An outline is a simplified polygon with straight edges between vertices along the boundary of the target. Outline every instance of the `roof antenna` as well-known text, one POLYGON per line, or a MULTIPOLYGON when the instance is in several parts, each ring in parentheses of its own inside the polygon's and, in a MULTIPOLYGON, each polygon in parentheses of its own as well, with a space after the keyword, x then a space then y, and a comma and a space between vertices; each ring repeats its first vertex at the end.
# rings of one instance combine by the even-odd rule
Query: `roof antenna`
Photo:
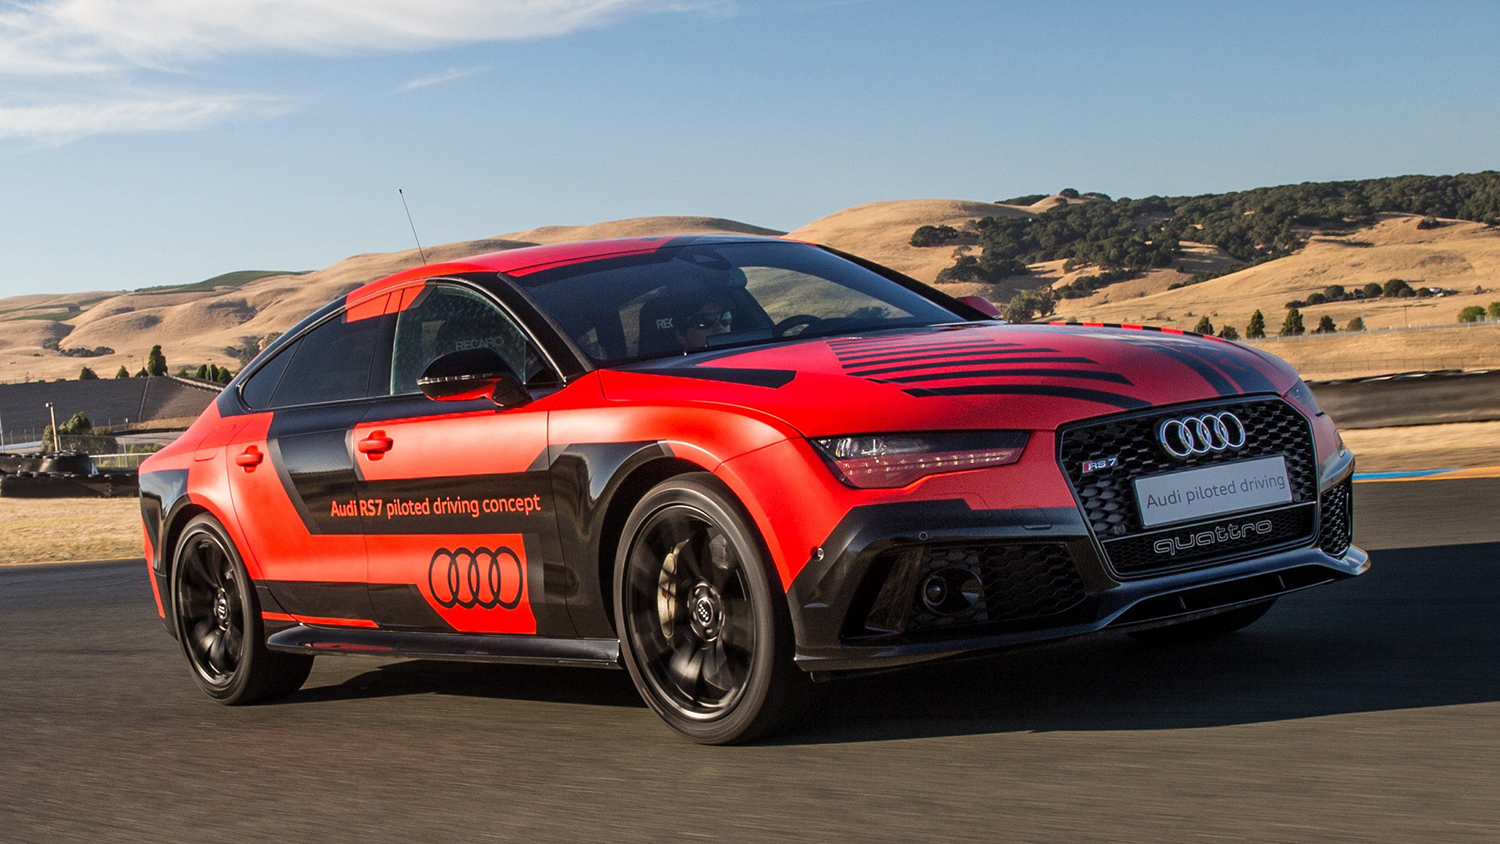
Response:
POLYGON ((423 265, 427 264, 425 253, 418 237, 405 199, 403 190, 398 187, 398 195, 400 195, 403 206, 406 212, 407 217, 422 260, 423 265))

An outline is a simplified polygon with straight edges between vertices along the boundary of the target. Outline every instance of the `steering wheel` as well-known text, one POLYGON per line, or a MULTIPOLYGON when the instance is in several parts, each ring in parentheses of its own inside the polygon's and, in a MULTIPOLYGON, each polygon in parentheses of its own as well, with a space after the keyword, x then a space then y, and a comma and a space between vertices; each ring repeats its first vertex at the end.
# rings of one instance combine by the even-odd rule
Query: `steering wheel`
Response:
POLYGON ((822 317, 809 314, 796 314, 778 321, 773 327, 773 336, 787 336, 792 329, 800 327, 805 328, 811 327, 824 321, 822 317))

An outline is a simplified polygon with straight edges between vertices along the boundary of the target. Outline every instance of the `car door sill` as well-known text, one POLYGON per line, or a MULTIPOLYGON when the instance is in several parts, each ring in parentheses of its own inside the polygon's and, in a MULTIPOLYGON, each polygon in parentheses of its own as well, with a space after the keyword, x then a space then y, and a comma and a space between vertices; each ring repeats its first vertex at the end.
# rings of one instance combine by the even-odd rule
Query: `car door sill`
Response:
POLYGON ((267 648, 276 651, 305 654, 342 654, 407 658, 620 668, 618 639, 588 638, 570 639, 515 635, 447 634, 357 629, 329 629, 298 625, 272 634, 267 640, 267 648))

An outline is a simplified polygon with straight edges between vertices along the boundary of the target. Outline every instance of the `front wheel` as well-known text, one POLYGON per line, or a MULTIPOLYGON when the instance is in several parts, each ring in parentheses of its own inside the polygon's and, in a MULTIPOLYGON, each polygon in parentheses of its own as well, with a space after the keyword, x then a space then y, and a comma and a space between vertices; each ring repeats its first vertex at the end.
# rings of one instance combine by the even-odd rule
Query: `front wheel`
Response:
POLYGON ((172 599, 177 634, 199 687, 212 698, 226 704, 246 704, 290 695, 300 688, 310 673, 313 657, 272 652, 265 647, 262 622, 253 584, 233 543, 219 522, 205 514, 196 517, 184 528, 174 557, 172 599))
POLYGON ((642 698, 668 725, 686 737, 704 744, 726 744, 751 740, 792 725, 810 709, 820 695, 808 676, 793 664, 793 636, 784 594, 773 582, 757 532, 732 496, 711 474, 695 473, 671 478, 651 490, 635 507, 624 528, 615 566, 614 605, 624 661, 642 698))

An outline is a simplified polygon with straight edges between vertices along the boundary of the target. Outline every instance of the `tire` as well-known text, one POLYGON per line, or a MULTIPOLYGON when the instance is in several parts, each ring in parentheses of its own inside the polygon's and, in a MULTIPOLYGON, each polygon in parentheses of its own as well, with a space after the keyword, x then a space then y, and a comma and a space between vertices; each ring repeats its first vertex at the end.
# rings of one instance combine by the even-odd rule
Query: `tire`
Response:
POLYGON ((242 705, 286 697, 299 689, 309 675, 314 657, 272 652, 265 647, 263 623, 254 587, 237 550, 220 523, 205 513, 192 519, 185 527, 175 548, 172 572, 171 604, 175 629, 197 685, 212 698, 227 705, 242 705))
POLYGON ((641 697, 669 726, 688 739, 705 744, 728 744, 750 741, 790 727, 810 712, 822 696, 822 688, 793 663, 794 641, 785 594, 773 576, 760 536, 732 494, 710 474, 692 473, 673 477, 653 488, 637 503, 623 529, 614 567, 614 606, 623 660, 641 697))
POLYGON ((1173 625, 1137 631, 1129 631, 1128 635, 1140 641, 1155 645, 1185 644, 1202 641, 1230 634, 1256 622, 1270 610, 1277 600, 1272 599, 1214 615, 1173 625))

